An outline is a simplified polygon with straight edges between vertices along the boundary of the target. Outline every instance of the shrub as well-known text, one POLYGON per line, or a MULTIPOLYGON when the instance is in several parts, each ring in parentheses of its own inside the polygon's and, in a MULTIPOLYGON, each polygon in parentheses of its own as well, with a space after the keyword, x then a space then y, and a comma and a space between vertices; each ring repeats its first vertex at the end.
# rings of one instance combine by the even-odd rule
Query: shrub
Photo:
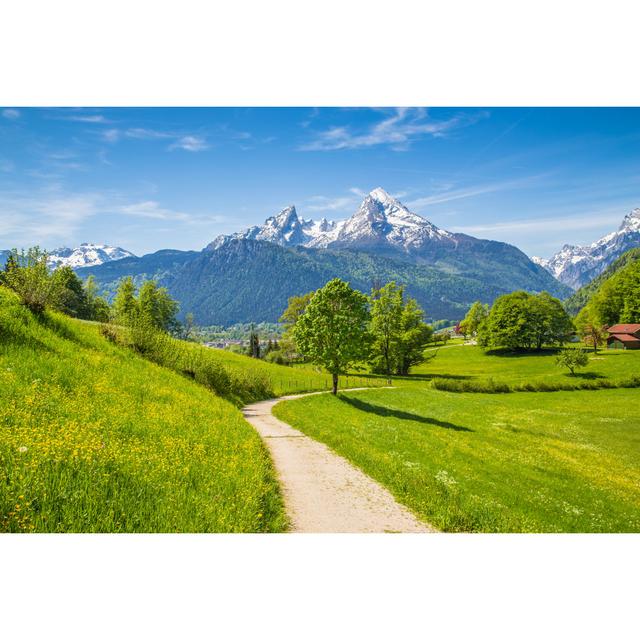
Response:
POLYGON ((559 354, 556 357, 556 365, 568 368, 572 376, 575 375, 575 368, 582 368, 587 366, 589 361, 587 353, 579 349, 573 349, 570 348, 561 350, 559 354))
POLYGON ((47 307, 60 307, 65 291, 64 284, 61 279, 52 277, 47 264, 47 253, 42 251, 37 246, 26 251, 13 250, 10 254, 2 274, 1 283, 11 289, 19 296, 21 303, 34 313, 42 314, 47 307))

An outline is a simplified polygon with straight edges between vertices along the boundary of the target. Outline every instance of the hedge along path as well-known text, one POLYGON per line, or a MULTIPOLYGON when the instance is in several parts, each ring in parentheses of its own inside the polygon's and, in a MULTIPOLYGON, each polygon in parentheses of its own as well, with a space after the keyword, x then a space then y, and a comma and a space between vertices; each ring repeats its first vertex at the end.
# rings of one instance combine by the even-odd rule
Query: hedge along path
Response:
POLYGON ((243 416, 257 430, 270 451, 280 480, 287 512, 294 532, 307 533, 333 533, 436 532, 434 528, 420 521, 406 508, 396 502, 391 493, 325 445, 310 438, 272 415, 272 407, 279 402, 296 399, 310 394, 298 394, 254 403, 244 407, 243 416))

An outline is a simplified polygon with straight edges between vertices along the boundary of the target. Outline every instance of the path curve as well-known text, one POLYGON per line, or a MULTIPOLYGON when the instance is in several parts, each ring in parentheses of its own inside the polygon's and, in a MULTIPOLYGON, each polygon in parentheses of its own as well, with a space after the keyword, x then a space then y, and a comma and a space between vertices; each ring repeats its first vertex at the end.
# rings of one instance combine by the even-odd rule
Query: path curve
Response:
POLYGON ((272 415, 272 407, 279 402, 300 398, 311 394, 299 394, 258 402, 245 406, 242 411, 245 418, 258 432, 270 451, 278 474, 288 515, 294 532, 324 533, 405 532, 435 532, 433 528, 421 522, 405 507, 397 503, 389 491, 344 459, 333 452, 325 445, 310 438, 272 415))

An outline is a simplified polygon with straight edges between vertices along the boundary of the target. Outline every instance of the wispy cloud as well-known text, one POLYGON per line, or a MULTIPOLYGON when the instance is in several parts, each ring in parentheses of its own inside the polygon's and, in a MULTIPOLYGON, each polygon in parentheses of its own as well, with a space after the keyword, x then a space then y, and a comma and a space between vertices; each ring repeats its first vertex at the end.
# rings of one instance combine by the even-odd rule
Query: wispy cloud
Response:
POLYGON ((500 222, 463 226, 451 227, 452 231, 474 234, 481 233, 490 233, 495 236, 506 232, 511 237, 515 233, 527 234, 535 232, 578 231, 585 229, 594 229, 609 228, 620 223, 622 217, 620 211, 592 212, 587 214, 559 217, 551 217, 500 222))
POLYGON ((312 196, 309 200, 309 204, 304 208, 307 210, 312 212, 323 211, 329 211, 333 212, 340 211, 345 211, 354 207, 357 201, 353 196, 331 198, 323 196, 312 196))
POLYGON ((316 133, 313 139, 299 148, 303 151, 326 151, 364 148, 379 145, 387 145, 396 151, 407 151, 413 142, 425 137, 442 137, 452 130, 476 121, 482 114, 473 117, 465 114, 455 116, 445 120, 433 120, 425 108, 397 108, 391 113, 387 112, 385 117, 380 121, 364 130, 356 130, 348 126, 334 126, 316 133))
POLYGON ((98 203, 99 197, 94 194, 66 194, 54 188, 50 192, 46 190, 29 197, 19 195, 3 194, 0 198, 0 245, 7 245, 2 241, 3 237, 15 239, 12 243, 27 246, 38 244, 52 248, 53 244, 64 243, 67 238, 78 230, 87 219, 99 211, 98 203))
POLYGON ((156 201, 149 200, 131 204, 120 207, 119 212, 125 215, 160 220, 186 221, 192 219, 192 215, 182 212, 176 211, 163 207, 156 201))
POLYGON ((419 198, 406 203, 409 209, 420 210, 428 206, 492 193, 522 188, 529 187, 544 176, 530 176, 528 177, 515 179, 511 180, 499 181, 466 187, 458 189, 444 189, 435 194, 419 198))
POLYGON ((12 108, 6 108, 2 110, 2 116, 7 119, 14 120, 20 118, 21 114, 19 110, 12 108))
POLYGON ((104 141, 111 143, 115 143, 122 139, 149 140, 173 140, 167 148, 170 150, 177 149, 193 152, 201 151, 207 149, 209 146, 206 140, 203 136, 193 135, 188 135, 146 128, 135 127, 135 128, 118 129, 114 128, 104 131, 101 135, 104 141))
POLYGON ((201 151, 207 149, 209 145, 208 145, 203 137, 188 135, 182 137, 168 147, 171 149, 180 149, 192 152, 201 151))
POLYGON ((76 115, 68 116, 58 119, 64 120, 85 123, 106 123, 111 122, 102 115, 95 114, 97 115, 76 115))

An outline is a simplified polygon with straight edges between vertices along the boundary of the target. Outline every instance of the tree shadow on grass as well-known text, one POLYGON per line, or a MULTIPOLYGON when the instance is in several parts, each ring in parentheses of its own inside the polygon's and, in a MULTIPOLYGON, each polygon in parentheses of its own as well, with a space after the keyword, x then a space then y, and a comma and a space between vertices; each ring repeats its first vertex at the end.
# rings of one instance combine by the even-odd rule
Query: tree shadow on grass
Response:
POLYGON ((419 374, 411 373, 406 376, 392 376, 395 378, 402 380, 422 380, 429 381, 435 379, 457 379, 455 380, 470 379, 476 377, 472 375, 452 374, 440 373, 431 373, 419 374))
POLYGON ((570 374, 564 374, 568 377, 587 379, 587 380, 592 379, 601 379, 607 377, 601 373, 593 372, 575 372, 572 377, 570 374))
POLYGON ((558 354, 561 349, 559 348, 554 348, 546 347, 540 350, 534 350, 536 349, 528 350, 524 349, 518 350, 510 350, 502 348, 485 350, 485 355, 502 357, 507 358, 538 357, 544 357, 558 354))
POLYGON ((356 409, 384 417, 392 417, 404 420, 412 421, 457 431, 473 432, 473 429, 433 418, 427 417, 412 413, 385 407, 367 402, 357 398, 340 394, 338 398, 356 409))

